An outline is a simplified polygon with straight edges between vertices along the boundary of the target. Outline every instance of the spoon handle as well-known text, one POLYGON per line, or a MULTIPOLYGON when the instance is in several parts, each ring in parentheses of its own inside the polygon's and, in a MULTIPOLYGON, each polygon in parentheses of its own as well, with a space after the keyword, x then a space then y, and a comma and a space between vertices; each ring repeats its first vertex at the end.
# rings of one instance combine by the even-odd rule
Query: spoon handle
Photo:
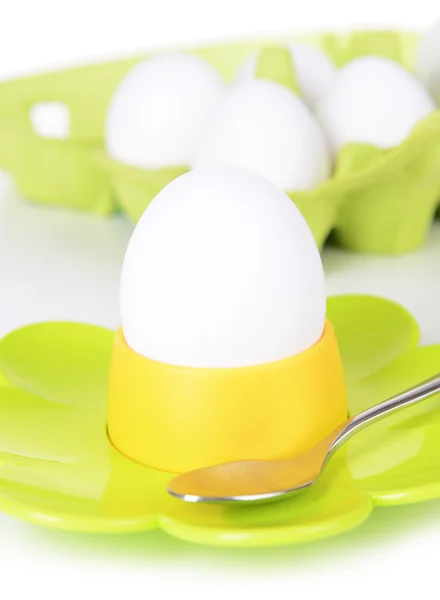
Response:
POLYGON ((378 421, 384 417, 403 408, 417 403, 439 392, 440 392, 440 372, 433 377, 385 401, 350 418, 344 427, 335 438, 327 453, 327 458, 353 435, 368 426, 378 421))

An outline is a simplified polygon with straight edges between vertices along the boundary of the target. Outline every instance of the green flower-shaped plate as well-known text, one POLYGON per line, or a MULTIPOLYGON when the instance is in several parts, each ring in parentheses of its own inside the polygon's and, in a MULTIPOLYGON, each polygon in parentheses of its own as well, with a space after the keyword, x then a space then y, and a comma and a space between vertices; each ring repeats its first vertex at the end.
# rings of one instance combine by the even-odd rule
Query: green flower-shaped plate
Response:
MULTIPOLYGON (((168 495, 165 488, 172 474, 149 469, 127 459, 112 447, 106 435, 106 391, 113 332, 98 327, 72 323, 45 323, 25 327, 9 334, 0 343, 0 493, 0 509, 13 516, 53 528, 91 532, 129 532, 159 528, 176 537, 205 544, 237 546, 260 546, 297 543, 333 535, 357 526, 367 519, 376 504, 389 505, 423 501, 440 496, 440 413, 438 396, 376 424, 355 437, 329 462, 322 477, 315 486, 283 501, 257 505, 188 505, 168 495)), ((435 373, 440 365, 440 345, 419 348, 419 329, 413 317, 402 307, 384 299, 367 296, 342 296, 328 299, 328 315, 336 330, 346 374, 350 413, 356 413, 435 373)))

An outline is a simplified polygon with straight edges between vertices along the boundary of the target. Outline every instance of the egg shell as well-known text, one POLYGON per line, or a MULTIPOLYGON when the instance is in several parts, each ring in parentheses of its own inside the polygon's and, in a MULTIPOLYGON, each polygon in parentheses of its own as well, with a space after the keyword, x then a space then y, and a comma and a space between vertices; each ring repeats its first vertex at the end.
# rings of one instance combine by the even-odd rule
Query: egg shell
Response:
POLYGON ((108 111, 106 125, 106 144, 108 153, 116 160, 129 165, 151 169, 189 164, 193 156, 194 149, 207 118, 224 87, 222 77, 212 66, 198 57, 182 54, 166 54, 149 59, 134 67, 121 82, 113 97, 108 111))
POLYGON ((225 93, 213 112, 192 164, 193 168, 201 167, 234 166, 248 169, 265 177, 284 190, 304 190, 313 188, 330 177, 331 163, 326 141, 319 124, 306 105, 293 92, 278 84, 264 79, 255 79, 233 86, 225 93))
POLYGON ((53 101, 51 102, 39 102, 33 105, 30 110, 29 116, 34 132, 41 137, 53 139, 68 139, 70 135, 71 125, 71 119, 70 110, 68 106, 62 102, 53 101))
POLYGON ((440 103, 440 18, 427 32, 421 39, 417 52, 416 61, 416 70, 418 74, 425 86, 430 92, 436 100, 437 104, 440 103))
POLYGON ((123 265, 121 285, 121 308, 122 328, 127 344, 136 352, 155 361, 182 366, 205 368, 228 368, 265 364, 295 355, 312 346, 320 339, 324 327, 326 302, 324 275, 319 252, 310 230, 300 212, 284 192, 260 176, 241 169, 227 167, 191 171, 173 181, 158 194, 142 216, 130 240, 123 265))
MULTIPOLYGON (((312 108, 329 86, 337 71, 336 67, 329 56, 321 50, 309 44, 301 43, 297 43, 285 46, 289 49, 302 97, 312 108)), ((237 82, 247 81, 255 76, 259 57, 259 54, 254 54, 244 61, 239 69, 236 79, 237 82)))
POLYGON ((396 146, 405 140, 417 123, 435 109, 435 105, 429 94, 415 76, 390 59, 373 56, 355 59, 338 72, 330 88, 318 103, 317 114, 325 130, 332 149, 336 153, 346 144, 353 142, 368 143, 384 149, 396 146))

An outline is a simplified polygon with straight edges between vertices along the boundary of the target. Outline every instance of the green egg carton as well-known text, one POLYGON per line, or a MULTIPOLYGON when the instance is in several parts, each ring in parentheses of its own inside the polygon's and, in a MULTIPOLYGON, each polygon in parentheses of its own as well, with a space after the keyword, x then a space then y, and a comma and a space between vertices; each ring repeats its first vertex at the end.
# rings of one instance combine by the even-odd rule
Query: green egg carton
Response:
MULTIPOLYGON (((143 56, 128 59, 86 66, 55 73, 39 75, 0 84, 0 166, 12 174, 21 193, 25 196, 39 202, 107 214, 119 208, 135 222, 158 192, 169 182, 186 171, 186 166, 165 168, 152 171, 135 168, 115 162, 105 153, 104 134, 106 113, 112 94, 123 77, 143 56), (33 105, 48 101, 64 102, 72 115, 70 137, 64 140, 42 138, 34 132, 29 115, 33 105)), ((330 234, 338 244, 356 251, 392 254, 408 252, 423 244, 439 204, 440 194, 440 110, 418 124, 411 134, 400 146, 386 151, 364 144, 350 144, 343 148, 337 159, 333 177, 314 190, 288 193, 306 219, 320 248, 330 234)), ((363 55, 374 54, 394 59, 407 68, 412 68, 419 37, 415 34, 386 31, 361 31, 345 34, 289 35, 276 38, 183 50, 197 55, 208 61, 221 72, 227 81, 231 81, 243 60, 268 44, 302 41, 314 44, 326 51, 338 66, 363 55)))
POLYGON ((90 211, 98 214, 107 215, 116 209, 113 190, 107 175, 93 158, 96 151, 104 148, 103 135, 106 112, 109 100, 122 77, 139 59, 131 59, 109 63, 80 67, 58 72, 30 76, 26 78, 0 83, 0 167, 12 175, 21 195, 40 203, 90 211), (56 139, 39 136, 35 131, 30 118, 31 110, 35 105, 46 102, 59 102, 68 107, 70 116, 70 133, 68 139, 56 139))

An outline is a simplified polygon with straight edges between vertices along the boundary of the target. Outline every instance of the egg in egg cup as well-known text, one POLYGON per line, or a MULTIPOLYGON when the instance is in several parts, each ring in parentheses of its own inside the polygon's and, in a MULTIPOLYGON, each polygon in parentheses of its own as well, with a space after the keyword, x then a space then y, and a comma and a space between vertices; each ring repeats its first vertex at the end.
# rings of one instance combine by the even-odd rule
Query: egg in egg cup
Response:
POLYGON ((122 274, 121 293, 122 325, 115 338, 110 374, 108 401, 108 434, 115 447, 126 456, 149 467, 177 473, 214 464, 243 459, 284 459, 309 449, 348 417, 343 371, 333 327, 326 317, 324 276, 319 252, 305 220, 286 194, 264 178, 238 168, 208 168, 195 170, 176 179, 156 197, 139 222, 128 246, 122 274))

